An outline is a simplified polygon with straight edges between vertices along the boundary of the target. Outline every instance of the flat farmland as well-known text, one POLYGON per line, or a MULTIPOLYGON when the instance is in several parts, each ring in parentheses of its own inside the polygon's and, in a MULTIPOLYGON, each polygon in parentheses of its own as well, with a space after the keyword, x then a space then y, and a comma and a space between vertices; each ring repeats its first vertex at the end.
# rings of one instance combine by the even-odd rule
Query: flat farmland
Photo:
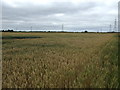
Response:
POLYGON ((118 86, 118 39, 117 34, 113 33, 42 33, 36 32, 38 33, 33 33, 13 32, 3 32, 2 35, 2 71, 3 69, 2 76, 2 84, 3 88, 117 88, 118 86))

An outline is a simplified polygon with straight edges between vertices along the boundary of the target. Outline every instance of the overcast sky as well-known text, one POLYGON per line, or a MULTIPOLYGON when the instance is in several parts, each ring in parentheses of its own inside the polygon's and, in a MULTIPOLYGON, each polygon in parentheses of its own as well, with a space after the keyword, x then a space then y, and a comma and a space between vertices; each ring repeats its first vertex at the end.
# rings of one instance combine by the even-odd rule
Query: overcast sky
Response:
POLYGON ((49 30, 53 29, 53 30, 57 29, 61 29, 63 23, 64 25, 64 29, 68 29, 73 31, 77 30, 90 29, 96 29, 96 31, 101 29, 101 27, 104 31, 106 27, 108 30, 111 23, 113 27, 115 18, 117 18, 118 10, 118 4, 117 4, 119 0, 2 0, 2 28, 5 29, 26 30, 30 29, 31 25, 33 30, 38 30, 42 29, 45 30, 49 29, 49 30))

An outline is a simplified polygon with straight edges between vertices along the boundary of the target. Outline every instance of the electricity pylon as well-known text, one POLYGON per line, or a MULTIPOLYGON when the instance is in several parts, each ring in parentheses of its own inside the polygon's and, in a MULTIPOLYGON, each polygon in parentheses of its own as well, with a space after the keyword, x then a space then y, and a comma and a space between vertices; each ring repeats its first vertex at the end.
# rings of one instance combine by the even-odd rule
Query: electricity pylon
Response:
POLYGON ((64 29, 64 24, 62 24, 62 32, 64 29))
POLYGON ((117 29, 117 22, 115 18, 114 26, 114 30, 116 33, 117 29))
POLYGON ((112 29, 112 25, 110 23, 110 27, 109 31, 110 33, 112 29))

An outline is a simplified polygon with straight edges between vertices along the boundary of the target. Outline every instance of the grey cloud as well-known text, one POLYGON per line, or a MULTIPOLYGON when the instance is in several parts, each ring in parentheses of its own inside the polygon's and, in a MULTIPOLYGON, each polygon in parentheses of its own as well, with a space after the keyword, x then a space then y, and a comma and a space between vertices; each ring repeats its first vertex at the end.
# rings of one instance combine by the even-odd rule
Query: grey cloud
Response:
POLYGON ((28 18, 29 20, 31 16, 31 18, 35 17, 33 18, 38 17, 45 17, 49 15, 57 14, 57 13, 72 14, 76 14, 76 13, 81 11, 82 12, 87 10, 95 6, 95 3, 93 3, 89 2, 88 4, 84 3, 81 5, 81 4, 78 6, 75 5, 70 2, 63 2, 57 3, 59 2, 53 2, 52 5, 48 6, 42 6, 38 5, 40 6, 37 5, 37 6, 30 4, 31 5, 27 4, 26 6, 22 6, 17 8, 15 8, 6 4, 7 3, 3 3, 3 19, 12 19, 12 20, 16 19, 14 20, 19 19, 23 19, 28 18))
MULTIPOLYGON (((111 9, 114 10, 113 6, 106 7, 104 10, 104 6, 105 8, 105 4, 104 3, 90 2, 83 3, 79 3, 76 5, 71 2, 54 2, 50 4, 46 5, 35 5, 31 3, 24 4, 19 6, 20 7, 15 7, 11 6, 6 3, 3 2, 2 9, 3 7, 3 26, 4 28, 9 27, 14 27, 12 28, 19 27, 30 27, 31 25, 34 26, 39 29, 40 28, 39 25, 46 24, 46 28, 48 26, 47 24, 55 23, 62 24, 62 23, 67 24, 71 24, 71 26, 73 26, 72 24, 78 24, 82 26, 83 25, 90 25, 88 26, 95 24, 95 25, 100 24, 107 23, 107 24, 111 22, 112 19, 111 18, 116 16, 114 14, 110 15, 106 11, 111 9), (61 13, 65 15, 59 17, 55 16, 55 14, 59 14, 61 13), (102 9, 103 9, 103 10, 99 11, 99 14, 97 10, 98 7, 102 9)), ((56 29, 55 27, 54 25, 54 29, 56 29)), ((104 25, 100 25, 102 26, 104 25)))

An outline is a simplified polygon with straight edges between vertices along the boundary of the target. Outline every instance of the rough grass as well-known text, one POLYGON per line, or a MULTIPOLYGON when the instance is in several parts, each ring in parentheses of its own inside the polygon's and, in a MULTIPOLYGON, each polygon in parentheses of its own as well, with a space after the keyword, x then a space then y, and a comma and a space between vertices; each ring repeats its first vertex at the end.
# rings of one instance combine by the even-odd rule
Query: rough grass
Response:
POLYGON ((9 33, 5 32, 4 34, 3 32, 3 37, 43 37, 41 38, 14 39, 3 39, 3 58, 2 62, 3 70, 2 76, 3 74, 3 84, 2 82, 3 88, 58 88, 117 88, 118 86, 118 69, 117 60, 118 54, 117 43, 117 37, 115 37, 115 34, 109 34, 87 33, 9 33))

